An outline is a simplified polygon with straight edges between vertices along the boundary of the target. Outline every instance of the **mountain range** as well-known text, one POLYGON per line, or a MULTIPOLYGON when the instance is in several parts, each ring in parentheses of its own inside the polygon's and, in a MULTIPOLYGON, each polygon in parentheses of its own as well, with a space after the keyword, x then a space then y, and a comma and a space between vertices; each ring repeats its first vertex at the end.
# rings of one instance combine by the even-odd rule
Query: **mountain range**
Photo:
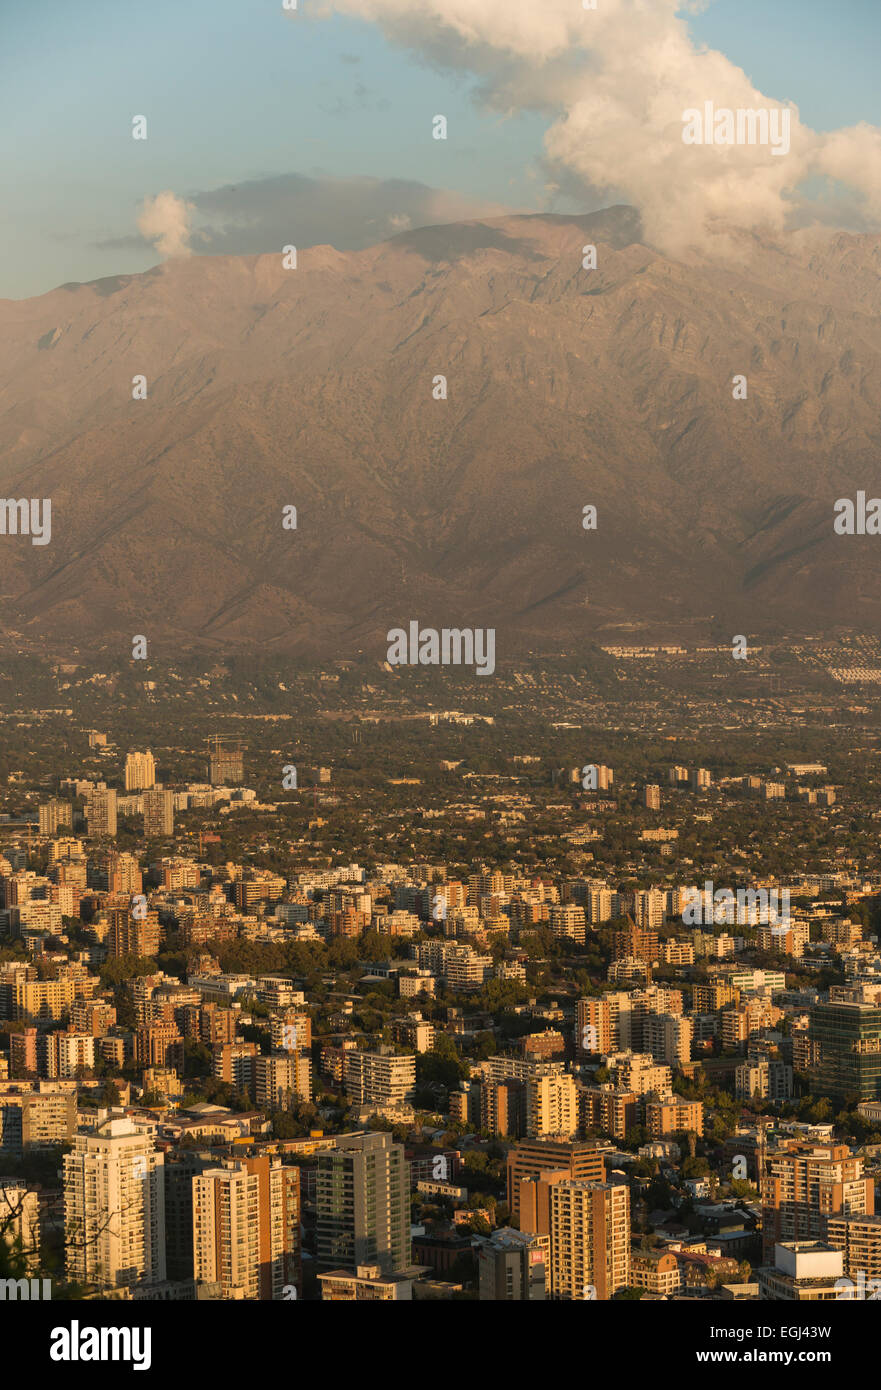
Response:
POLYGON ((265 648, 328 657, 385 651, 387 630, 415 621, 437 627, 495 626, 497 653, 577 649, 584 641, 637 640, 636 634, 816 632, 840 625, 869 631, 881 623, 881 537, 836 535, 832 511, 838 498, 881 494, 881 237, 828 231, 795 233, 784 240, 732 233, 725 256, 671 260, 643 243, 635 210, 619 206, 586 216, 531 215, 422 228, 352 253, 321 245, 299 251, 296 268, 285 269, 282 255, 175 258, 140 274, 64 286, 33 299, 0 301, 0 490, 5 498, 52 499, 52 542, 37 547, 25 536, 0 535, 0 634, 18 644, 107 646, 144 634, 155 650, 265 648), (296 507, 296 530, 283 527, 284 507, 296 507), (586 245, 596 246, 596 269, 582 266, 586 245), (583 528, 586 506, 596 507, 596 530, 583 528), (132 398, 137 376, 146 377, 146 399, 132 398))

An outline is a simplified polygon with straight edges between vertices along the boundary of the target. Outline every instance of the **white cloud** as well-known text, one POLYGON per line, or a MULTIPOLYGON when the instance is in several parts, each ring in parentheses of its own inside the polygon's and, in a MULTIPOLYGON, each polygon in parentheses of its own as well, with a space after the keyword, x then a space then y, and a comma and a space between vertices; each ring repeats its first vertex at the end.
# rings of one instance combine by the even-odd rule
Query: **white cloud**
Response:
POLYGON ((781 231, 796 212, 800 221, 810 220, 803 184, 818 175, 842 186, 842 207, 859 207, 864 225, 881 224, 881 130, 864 124, 826 134, 815 132, 800 122, 797 109, 783 98, 757 92, 744 72, 720 52, 697 45, 690 35, 681 0, 598 0, 597 10, 584 10, 578 0, 329 0, 324 0, 321 13, 342 12, 376 22, 391 41, 418 52, 430 62, 473 72, 480 80, 484 99, 497 110, 515 110, 527 106, 547 110, 553 119, 545 140, 548 160, 571 185, 572 179, 610 201, 622 198, 640 208, 646 239, 673 253, 708 240, 708 233, 732 227, 781 231), (684 145, 682 112, 708 102, 733 110, 791 106, 791 148, 785 156, 774 156, 769 147, 684 145))
POLYGON ((153 197, 145 199, 137 221, 138 230, 145 239, 153 243, 162 257, 188 256, 192 253, 190 245, 192 205, 170 191, 165 191, 153 197))

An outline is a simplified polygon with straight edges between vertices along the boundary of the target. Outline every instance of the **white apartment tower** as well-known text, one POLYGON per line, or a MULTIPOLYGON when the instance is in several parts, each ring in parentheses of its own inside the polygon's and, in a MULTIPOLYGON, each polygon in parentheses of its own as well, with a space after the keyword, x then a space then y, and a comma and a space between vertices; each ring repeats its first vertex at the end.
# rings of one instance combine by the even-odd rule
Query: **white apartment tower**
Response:
POLYGON ((153 788, 155 784, 155 760, 151 750, 142 753, 138 752, 131 752, 127 755, 125 767, 125 787, 127 791, 139 791, 153 788))
POLYGON ((108 1119, 94 1131, 76 1133, 73 1150, 63 1158, 64 1207, 67 1275, 80 1283, 104 1289, 165 1281, 165 1241, 164 1156, 154 1150, 152 1141, 126 1117, 108 1119))

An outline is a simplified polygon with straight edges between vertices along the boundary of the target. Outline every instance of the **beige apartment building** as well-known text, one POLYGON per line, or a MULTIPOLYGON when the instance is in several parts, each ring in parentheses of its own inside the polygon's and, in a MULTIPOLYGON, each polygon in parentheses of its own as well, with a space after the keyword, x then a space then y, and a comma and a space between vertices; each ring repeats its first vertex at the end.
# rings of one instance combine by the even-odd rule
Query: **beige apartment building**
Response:
POLYGON ((125 766, 125 791, 138 791, 155 787, 155 760, 151 750, 142 753, 138 752, 132 752, 127 755, 125 766))
POLYGON ((415 1056, 406 1054, 396 1054, 391 1049, 371 1052, 351 1050, 346 1055, 344 1065, 344 1083, 346 1092, 353 1104, 405 1105, 411 1100, 416 1081, 415 1056))
POLYGON ((117 792, 102 783, 88 792, 85 809, 89 836, 115 836, 117 832, 117 792))
POLYGON ((0 1085, 0 1151, 18 1157, 47 1150, 71 1140, 76 1129, 76 1084, 73 1080, 66 1083, 49 1082, 3 1081, 0 1085))
POLYGON ((566 1074, 531 1076, 526 1083, 527 1136, 537 1140, 549 1136, 572 1138, 577 1134, 579 1126, 579 1108, 578 1091, 574 1078, 566 1074))
POLYGON ((59 1022, 64 1013, 69 1013, 77 992, 75 980, 69 979, 32 980, 19 977, 15 980, 13 988, 13 1019, 30 1025, 40 1022, 59 1022))
POLYGON ((826 1240, 831 1247, 842 1252, 845 1275, 855 1281, 861 1270, 867 1281, 871 1279, 881 1280, 881 1215, 869 1214, 858 1216, 835 1215, 827 1219, 826 1240))
POLYGON ((536 1225, 521 1218, 521 1184, 526 1180, 536 1178, 550 1170, 561 1171, 564 1177, 601 1184, 605 1181, 605 1168, 602 1152, 595 1141, 572 1141, 524 1140, 509 1151, 507 1158, 507 1198, 513 1219, 519 1220, 520 1230, 533 1230, 541 1234, 548 1234, 548 1225, 536 1225))
POLYGON ((690 1101, 676 1095, 669 1095, 657 1101, 647 1101, 646 1106, 646 1126, 652 1139, 659 1139, 682 1132, 694 1132, 698 1137, 702 1137, 704 1128, 703 1113, 703 1103, 699 1101, 690 1101))
POLYGON ((72 813, 70 804, 54 798, 38 806, 39 828, 40 836, 55 836, 60 826, 71 824, 72 813))
POLYGON ((193 1246, 194 1276, 198 1282, 218 1283, 225 1299, 284 1300, 286 1288, 299 1286, 300 1252, 300 1215, 299 1170, 262 1156, 226 1162, 220 1167, 207 1169, 193 1177, 193 1246))
POLYGON ((630 1194, 627 1185, 598 1184, 562 1179, 550 1184, 550 1256, 548 1286, 550 1298, 577 1301, 592 1298, 602 1301, 609 1300, 616 1291, 630 1284, 630 1194))
POLYGON ((676 1293, 682 1286, 682 1275, 680 1265, 675 1253, 665 1250, 650 1250, 634 1249, 631 1253, 631 1276, 632 1286, 642 1288, 653 1294, 669 1297, 676 1293))
POLYGON ((242 1165, 230 1163, 227 1167, 208 1169, 193 1177, 193 1244, 194 1276, 197 1282, 218 1284, 222 1298, 258 1299, 259 1293, 259 1181, 256 1173, 249 1173, 242 1165))
POLYGON ((670 1066, 664 1063, 657 1063, 650 1053, 624 1052, 606 1057, 605 1061, 612 1083, 620 1088, 643 1096, 653 1090, 663 1095, 670 1092, 672 1084, 672 1072, 670 1066))
POLYGON ((768 1261, 773 1258, 775 1245, 795 1241, 826 1240, 829 1218, 836 1217, 858 1218, 874 1214, 874 1180, 863 1173, 862 1160, 852 1156, 849 1147, 843 1144, 809 1144, 792 1141, 785 1146, 766 1154, 761 1187, 764 1258, 768 1261))
POLYGON ((651 1014, 642 1019, 642 1045, 645 1052, 650 1053, 656 1061, 680 1070, 691 1060, 694 1025, 692 1019, 671 1013, 657 1015, 651 1014))
POLYGON ((583 1130, 597 1130, 623 1141, 629 1131, 640 1123, 640 1100, 634 1092, 620 1090, 607 1083, 596 1087, 582 1087, 579 1095, 581 1123, 583 1130))
POLYGON ((578 1056, 586 1056, 592 1053, 609 1054, 628 1049, 631 1043, 632 995, 622 991, 610 991, 599 997, 579 999, 576 1004, 576 1048, 578 1056))
POLYGON ((42 1227, 41 1218, 41 1200, 39 1191, 30 1189, 24 1180, 0 1177, 0 1240, 10 1247, 18 1246, 28 1273, 36 1272, 41 1266, 42 1227))
POLYGON ((298 1102, 308 1102, 312 1100, 311 1060, 308 1054, 295 1050, 281 1054, 258 1055, 256 1059, 256 1102, 258 1107, 275 1110, 288 1109, 298 1102))
POLYGON ((143 793, 142 798, 144 833, 147 838, 157 837, 162 838, 172 836, 174 832, 174 796, 171 790, 151 789, 143 793))

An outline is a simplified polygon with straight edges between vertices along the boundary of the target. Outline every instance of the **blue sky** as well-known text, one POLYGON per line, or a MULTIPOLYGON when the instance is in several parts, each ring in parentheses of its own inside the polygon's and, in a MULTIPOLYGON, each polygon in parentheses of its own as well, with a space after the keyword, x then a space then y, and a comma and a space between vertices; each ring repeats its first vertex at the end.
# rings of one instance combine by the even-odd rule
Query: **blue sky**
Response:
MULTIPOLYGON (((548 206, 540 160, 548 116, 531 112, 504 118, 477 105, 469 76, 436 71, 385 40, 374 26, 350 19, 309 20, 309 0, 292 16, 284 16, 278 0, 76 0, 4 0, 0 25, 0 160, 4 184, 0 210, 0 296, 19 297, 42 292, 60 283, 148 268, 158 256, 136 236, 137 209, 145 197, 169 188, 186 197, 256 180, 303 174, 315 182, 298 186, 301 199, 319 195, 321 180, 364 177, 420 183, 473 199, 534 211, 548 206), (444 112, 455 139, 427 141, 425 133, 435 112, 444 112), (149 140, 132 141, 131 119, 142 112, 149 118, 149 140)), ((878 74, 881 51, 881 4, 872 0, 717 0, 689 21, 695 38, 727 54, 766 94, 798 103, 803 121, 821 131, 863 120, 881 126, 878 74)), ((345 198, 333 205, 344 240, 345 198)), ((420 198, 410 191, 408 206, 419 221, 420 198)))

